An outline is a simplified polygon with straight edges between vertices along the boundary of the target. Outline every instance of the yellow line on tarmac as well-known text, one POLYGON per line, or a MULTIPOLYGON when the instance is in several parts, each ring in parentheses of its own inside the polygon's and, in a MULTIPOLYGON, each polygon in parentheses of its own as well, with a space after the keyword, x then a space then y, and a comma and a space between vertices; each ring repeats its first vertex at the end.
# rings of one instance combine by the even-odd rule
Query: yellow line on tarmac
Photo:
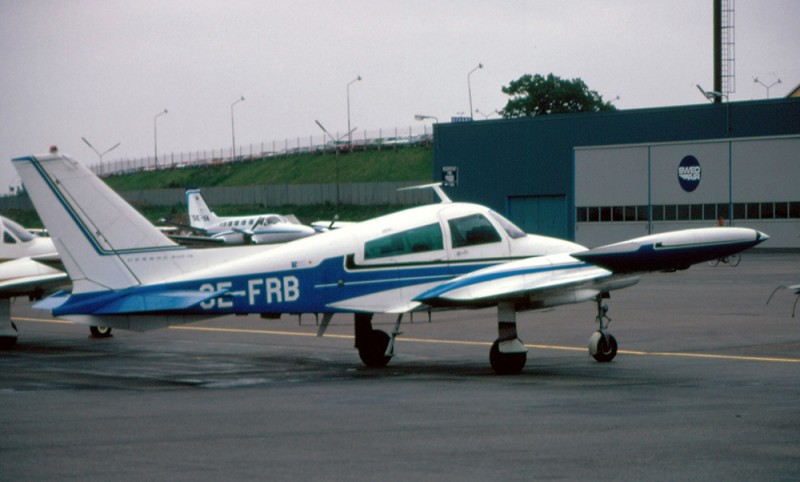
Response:
MULTIPOLYGON (((628 355, 708 359, 784 363, 800 363, 800 358, 767 357, 710 354, 673 352, 654 352, 630 350, 619 350, 618 353, 628 355)), ((178 330, 204 332, 253 334, 268 335, 310 337, 316 337, 316 333, 277 330, 251 329, 182 325, 169 327, 169 329, 178 330)), ((492 342, 478 341, 433 339, 401 337, 396 339, 401 342, 460 345, 473 346, 490 346, 492 342)), ((527 344, 527 348, 545 350, 572 351, 586 351, 587 347, 576 347, 552 345, 527 344)), ((67 324, 75 324, 72 322, 63 320, 19 317, 13 317, 14 320, 46 323, 67 324)), ((353 339, 354 335, 326 334, 325 338, 348 339, 353 339)))

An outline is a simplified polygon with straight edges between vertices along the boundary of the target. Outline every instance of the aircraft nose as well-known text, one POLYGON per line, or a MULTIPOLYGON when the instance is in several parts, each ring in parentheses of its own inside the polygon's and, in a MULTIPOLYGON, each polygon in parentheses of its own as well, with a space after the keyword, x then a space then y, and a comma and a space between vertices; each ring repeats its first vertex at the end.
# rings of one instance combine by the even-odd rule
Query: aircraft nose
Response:
POLYGON ((756 240, 759 242, 763 242, 769 239, 771 237, 768 235, 760 231, 756 231, 756 240))

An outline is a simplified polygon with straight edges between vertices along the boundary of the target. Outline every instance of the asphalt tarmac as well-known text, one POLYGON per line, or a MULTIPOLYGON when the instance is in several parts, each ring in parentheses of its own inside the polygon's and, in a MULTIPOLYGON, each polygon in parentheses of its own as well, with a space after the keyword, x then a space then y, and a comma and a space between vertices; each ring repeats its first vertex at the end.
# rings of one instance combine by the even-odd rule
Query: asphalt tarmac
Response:
MULTIPOLYGON (((385 369, 364 369, 353 346, 352 316, 336 315, 326 338, 318 339, 313 315, 266 320, 255 317, 226 317, 193 325, 144 333, 116 331, 111 339, 89 338, 88 327, 58 322, 19 299, 11 307, 20 335, 17 347, 0 355, 0 480, 695 480, 800 480, 800 318, 792 318, 793 294, 780 290, 767 306, 766 301, 776 286, 800 283, 800 254, 745 253, 740 267, 698 265, 685 272, 647 275, 637 286, 612 293, 609 303, 610 329, 619 342, 620 352, 613 362, 601 365, 590 358, 585 345, 595 328, 592 302, 518 316, 520 335, 530 349, 524 372, 513 376, 495 376, 488 365, 489 343, 497 336, 494 310, 433 313, 431 323, 423 313, 403 325, 396 356, 385 369)), ((375 325, 390 332, 394 317, 378 316, 375 325)))

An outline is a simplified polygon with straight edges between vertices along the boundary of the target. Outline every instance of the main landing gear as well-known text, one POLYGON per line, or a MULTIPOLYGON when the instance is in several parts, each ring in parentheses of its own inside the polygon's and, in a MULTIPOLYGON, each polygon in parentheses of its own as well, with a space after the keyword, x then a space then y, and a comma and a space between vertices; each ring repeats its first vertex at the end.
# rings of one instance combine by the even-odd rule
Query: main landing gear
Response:
POLYGON ((18 331, 16 325, 11 321, 10 310, 10 299, 6 298, 0 298, 0 349, 10 349, 16 344, 18 336, 18 331))
POLYGON ((603 363, 609 362, 614 359, 617 353, 618 345, 615 337, 607 331, 608 325, 611 320, 607 315, 608 309, 608 305, 602 304, 603 294, 596 297, 597 311, 596 321, 598 324, 598 331, 593 334, 589 341, 589 351, 592 357, 597 361, 603 363))
POLYGON ((499 374, 517 374, 521 372, 526 362, 527 356, 527 349, 522 341, 518 338, 516 326, 516 313, 513 303, 498 303, 498 337, 494 342, 490 350, 490 364, 494 371, 499 374))
POLYGON ((371 321, 373 316, 371 313, 355 313, 355 345, 358 350, 360 358, 365 365, 369 367, 382 367, 386 366, 394 355, 394 341, 396 336, 400 334, 399 327, 403 315, 399 315, 391 336, 384 331, 373 329, 371 321))

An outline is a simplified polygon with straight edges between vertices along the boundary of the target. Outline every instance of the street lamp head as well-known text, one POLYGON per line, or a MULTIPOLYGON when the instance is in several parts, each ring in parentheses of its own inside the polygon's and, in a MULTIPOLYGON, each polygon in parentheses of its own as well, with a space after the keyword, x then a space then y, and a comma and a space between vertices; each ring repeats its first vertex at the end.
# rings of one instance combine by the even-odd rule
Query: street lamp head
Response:
POLYGON ((483 68, 483 64, 481 63, 479 63, 478 66, 479 69, 482 69, 483 68))

